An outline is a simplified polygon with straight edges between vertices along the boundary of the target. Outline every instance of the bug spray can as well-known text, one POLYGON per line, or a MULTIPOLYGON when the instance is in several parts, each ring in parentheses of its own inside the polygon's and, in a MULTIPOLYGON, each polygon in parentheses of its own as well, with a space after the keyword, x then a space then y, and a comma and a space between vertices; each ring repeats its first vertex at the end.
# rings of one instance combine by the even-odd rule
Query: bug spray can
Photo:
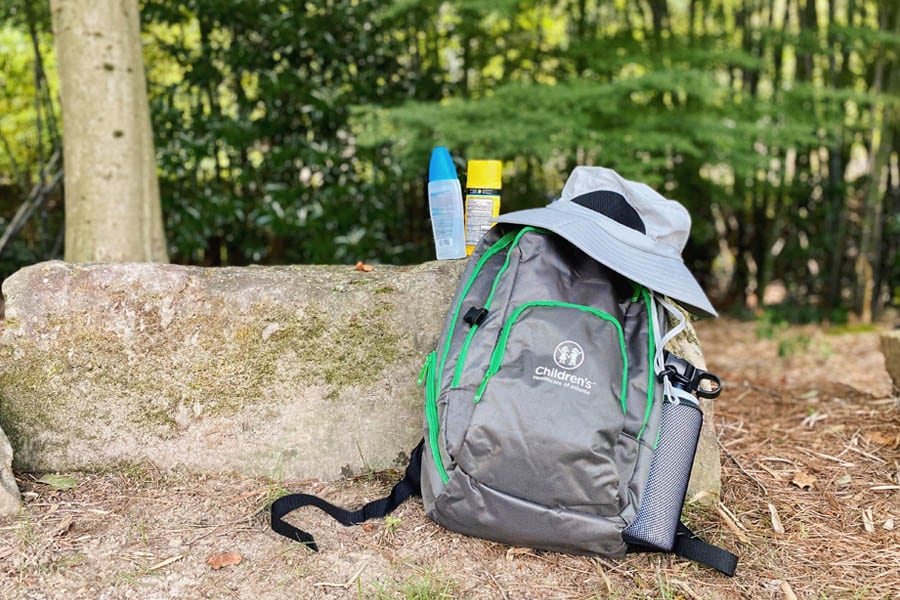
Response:
POLYGON ((498 160, 469 160, 467 168, 467 176, 465 194, 465 232, 466 254, 470 256, 483 236, 492 227, 492 219, 500 214, 500 198, 502 183, 502 162, 498 160))

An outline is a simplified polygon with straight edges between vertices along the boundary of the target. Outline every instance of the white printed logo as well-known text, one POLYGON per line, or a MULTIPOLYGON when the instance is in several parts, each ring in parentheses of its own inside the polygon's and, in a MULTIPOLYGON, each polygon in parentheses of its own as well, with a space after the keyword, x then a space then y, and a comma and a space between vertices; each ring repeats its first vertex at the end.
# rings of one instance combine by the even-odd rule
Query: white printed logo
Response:
POLYGON ((576 342, 568 340, 558 344, 554 352, 554 361, 556 365, 565 370, 570 370, 578 368, 584 362, 584 353, 582 347, 576 342))

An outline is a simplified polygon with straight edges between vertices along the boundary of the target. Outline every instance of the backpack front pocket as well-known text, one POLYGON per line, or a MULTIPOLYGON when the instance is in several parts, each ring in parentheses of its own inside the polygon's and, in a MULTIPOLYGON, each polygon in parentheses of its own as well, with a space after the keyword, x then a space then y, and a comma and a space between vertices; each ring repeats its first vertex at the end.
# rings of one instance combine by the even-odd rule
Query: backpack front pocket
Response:
POLYGON ((622 328, 617 319, 593 307, 550 301, 528 302, 515 309, 502 327, 485 376, 474 397, 475 407, 456 462, 476 480, 501 492, 547 506, 561 506, 603 516, 617 515, 626 503, 620 492, 620 477, 614 451, 625 422, 628 365, 622 328))

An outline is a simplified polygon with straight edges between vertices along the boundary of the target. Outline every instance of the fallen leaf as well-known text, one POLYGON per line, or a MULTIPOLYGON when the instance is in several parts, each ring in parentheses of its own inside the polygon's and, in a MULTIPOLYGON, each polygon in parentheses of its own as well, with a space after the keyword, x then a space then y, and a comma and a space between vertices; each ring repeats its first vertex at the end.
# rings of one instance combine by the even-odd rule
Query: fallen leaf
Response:
POLYGON ((781 590, 786 600, 797 600, 797 597, 790 586, 786 581, 782 581, 780 587, 781 590))
POLYGON ((874 521, 874 517, 872 508, 870 507, 862 512, 863 523, 865 531, 869 533, 874 533, 875 529, 874 521))
POLYGON ((687 502, 689 504, 696 504, 711 505, 717 503, 719 499, 717 494, 714 493, 707 490, 702 490, 690 498, 687 502))
POLYGON ((43 483, 58 491, 65 491, 77 487, 77 480, 72 477, 53 474, 46 474, 36 481, 43 483))
POLYGON ((54 535, 58 536, 62 536, 68 533, 72 527, 74 523, 74 517, 71 515, 67 515, 57 527, 54 535))
POLYGON ((836 485, 841 486, 846 486, 850 484, 853 478, 848 474, 844 474, 835 480, 836 485))
POLYGON ((375 268, 371 265, 366 264, 361 261, 358 261, 355 267, 356 270, 366 272, 370 272, 375 268))
POLYGON ((784 528, 776 508, 772 503, 769 503, 768 506, 771 518, 773 530, 779 534, 784 534, 785 532, 784 528))
POLYGON ((887 434, 875 431, 865 433, 866 440, 879 445, 890 446, 895 446, 900 438, 900 436, 896 435, 887 434))
POLYGON ((507 551, 506 556, 506 560, 510 562, 514 560, 516 556, 521 555, 532 555, 533 553, 532 548, 522 547, 510 547, 507 551))
POLYGON ((794 476, 791 483, 802 489, 813 489, 818 477, 802 471, 798 471, 794 476))
POLYGON ((219 553, 209 556, 207 560, 207 564, 214 569, 218 570, 224 567, 236 565, 240 564, 242 561, 242 555, 232 552, 227 552, 225 553, 219 553))

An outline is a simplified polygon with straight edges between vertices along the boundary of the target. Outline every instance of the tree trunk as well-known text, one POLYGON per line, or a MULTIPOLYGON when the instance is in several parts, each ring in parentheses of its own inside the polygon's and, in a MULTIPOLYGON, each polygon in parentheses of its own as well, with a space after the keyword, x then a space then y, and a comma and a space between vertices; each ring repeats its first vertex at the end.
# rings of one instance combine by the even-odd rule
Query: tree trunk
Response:
MULTIPOLYGON (((871 323, 873 315, 873 308, 877 309, 875 289, 875 270, 879 263, 882 242, 881 237, 884 202, 888 192, 882 192, 882 179, 889 165, 892 148, 892 107, 878 103, 873 110, 873 128, 869 153, 869 177, 862 212, 862 228, 859 253, 856 263, 857 278, 856 307, 862 322, 871 323), (880 111, 881 119, 877 115, 880 111)), ((876 62, 872 92, 879 93, 885 90, 888 96, 895 96, 900 90, 897 68, 889 64, 883 49, 876 62)), ((888 7, 879 15, 883 31, 891 31, 896 35, 900 30, 900 9, 888 7)))
POLYGON ((65 259, 74 262, 107 261, 168 261, 163 227, 154 149, 143 63, 137 0, 51 0, 52 20, 58 64, 63 122, 66 204, 65 259))

